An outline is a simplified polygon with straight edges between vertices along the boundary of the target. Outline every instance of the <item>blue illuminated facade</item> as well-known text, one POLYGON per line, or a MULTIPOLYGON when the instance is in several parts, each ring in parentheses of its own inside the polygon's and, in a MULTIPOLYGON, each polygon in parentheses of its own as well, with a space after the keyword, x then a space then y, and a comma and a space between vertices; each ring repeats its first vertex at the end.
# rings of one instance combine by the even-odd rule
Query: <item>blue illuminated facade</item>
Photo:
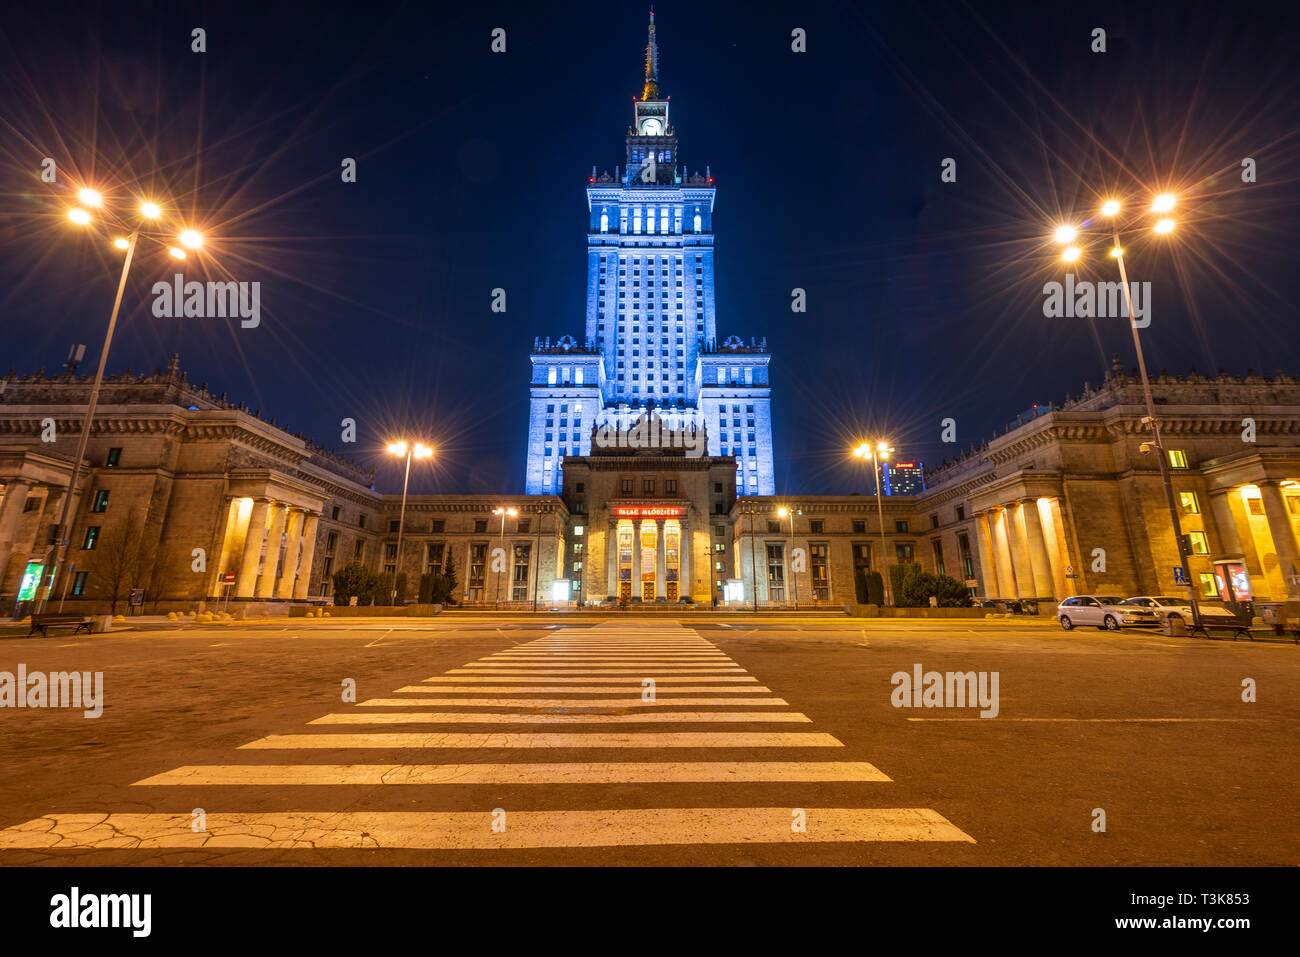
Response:
POLYGON ((594 429, 607 424, 625 428, 646 413, 655 413, 671 428, 704 428, 709 456, 734 456, 737 467, 736 494, 774 495, 767 342, 743 342, 735 335, 718 342, 715 309, 714 213, 715 186, 711 171, 689 173, 680 161, 668 98, 660 96, 654 16, 651 12, 643 94, 635 100, 633 122, 626 135, 625 165, 599 174, 593 166, 587 185, 587 293, 584 337, 536 340, 533 347, 526 493, 555 494, 562 486, 561 464, 566 456, 590 455, 594 429))

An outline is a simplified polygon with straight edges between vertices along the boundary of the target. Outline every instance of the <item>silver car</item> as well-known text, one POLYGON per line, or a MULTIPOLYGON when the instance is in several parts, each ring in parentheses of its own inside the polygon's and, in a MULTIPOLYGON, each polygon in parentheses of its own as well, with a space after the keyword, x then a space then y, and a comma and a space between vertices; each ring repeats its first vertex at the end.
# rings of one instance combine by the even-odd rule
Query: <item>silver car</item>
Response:
POLYGON ((1058 605, 1057 616, 1062 628, 1068 631, 1077 626, 1091 625, 1103 630, 1117 630, 1126 626, 1155 626, 1159 622, 1154 612, 1147 608, 1138 605, 1128 604, 1119 596, 1082 595, 1065 599, 1058 605))
MULTIPOLYGON (((1170 596, 1137 596, 1127 600, 1128 603, 1145 607, 1153 611, 1159 620, 1170 618, 1180 618, 1189 626, 1192 622, 1192 612, 1190 604, 1186 598, 1170 596)), ((1236 616, 1228 609, 1222 606, 1198 601, 1198 606, 1202 619, 1207 619, 1211 622, 1225 620, 1236 621, 1236 616)))

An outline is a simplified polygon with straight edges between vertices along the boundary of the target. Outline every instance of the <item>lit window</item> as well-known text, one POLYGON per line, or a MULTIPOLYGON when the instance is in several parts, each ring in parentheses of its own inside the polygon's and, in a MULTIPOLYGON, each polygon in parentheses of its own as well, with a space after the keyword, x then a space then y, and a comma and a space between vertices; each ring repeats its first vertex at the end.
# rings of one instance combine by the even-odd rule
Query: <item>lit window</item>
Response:
POLYGON ((1212 573, 1199 573, 1199 580, 1201 588, 1202 597, 1207 598, 1215 598, 1219 597, 1219 591, 1217 577, 1212 573))
POLYGON ((1192 554, 1199 555, 1205 555, 1209 554, 1208 540, 1204 531, 1191 531, 1188 535, 1192 548, 1192 554))
POLYGON ((1200 514, 1201 510, 1196 493, 1191 491, 1183 491, 1178 493, 1181 509, 1186 514, 1200 514))
POLYGON ((1178 469, 1184 469, 1188 467, 1186 455, 1184 450, 1176 449, 1170 449, 1168 452, 1168 459, 1170 467, 1178 469))

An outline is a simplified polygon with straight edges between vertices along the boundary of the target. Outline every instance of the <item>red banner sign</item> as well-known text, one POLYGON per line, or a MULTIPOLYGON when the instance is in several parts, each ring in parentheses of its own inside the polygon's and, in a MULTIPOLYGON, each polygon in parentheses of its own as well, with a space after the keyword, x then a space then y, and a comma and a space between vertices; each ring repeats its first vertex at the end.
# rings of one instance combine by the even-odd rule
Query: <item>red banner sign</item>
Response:
POLYGON ((686 509, 680 506, 615 506, 611 510, 616 517, 625 518, 680 518, 685 515, 686 509))

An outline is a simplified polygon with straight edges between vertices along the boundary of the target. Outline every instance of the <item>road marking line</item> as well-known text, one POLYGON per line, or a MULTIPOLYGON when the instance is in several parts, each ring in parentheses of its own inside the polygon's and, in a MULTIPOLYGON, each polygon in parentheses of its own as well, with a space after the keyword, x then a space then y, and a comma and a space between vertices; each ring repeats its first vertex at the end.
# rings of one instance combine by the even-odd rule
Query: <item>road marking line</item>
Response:
MULTIPOLYGON (((540 685, 514 686, 508 684, 499 686, 477 685, 439 685, 430 686, 406 686, 395 690, 394 694, 413 693, 425 694, 434 693, 495 693, 518 694, 559 693, 627 694, 639 688, 639 684, 629 687, 606 686, 601 684, 544 686, 540 685)), ((657 694, 722 693, 771 693, 767 687, 752 685, 740 687, 720 685, 693 685, 689 686, 667 686, 657 689, 657 694)))
POLYGON ((572 763, 408 765, 232 765, 184 766, 135 782, 133 786, 214 786, 237 785, 278 786, 316 785, 559 784, 668 783, 886 782, 892 780, 872 765, 865 762, 590 762, 572 763))
MULTIPOLYGON (((647 702, 638 697, 625 698, 469 698, 411 697, 407 698, 376 698, 360 702, 361 706, 390 707, 403 707, 416 705, 526 707, 595 706, 619 707, 631 705, 647 707, 656 707, 688 705, 722 705, 733 706, 768 705, 785 706, 786 702, 779 698, 682 697, 660 698, 652 702, 647 702)), ((566 693, 573 689, 565 689, 566 693)))
POLYGON ((542 713, 442 712, 415 711, 409 712, 353 712, 329 714, 307 722, 311 725, 398 724, 469 724, 476 723, 499 724, 649 723, 810 723, 811 719, 798 712, 695 712, 641 711, 637 713, 599 713, 585 709, 574 712, 566 709, 566 713, 542 713))
POLYGON ((978 717, 909 717, 905 720, 913 722, 939 722, 1000 721, 1040 723, 1228 723, 1249 722, 1269 720, 1262 718, 1196 718, 1174 717, 1132 718, 1127 717, 1111 718, 1045 717, 999 717, 995 719, 985 719, 978 717))
POLYGON ((315 749, 378 748, 401 749, 474 748, 526 749, 535 748, 670 748, 843 747, 841 742, 830 734, 813 732, 718 732, 499 732, 491 733, 451 732, 329 733, 269 735, 243 745, 239 749, 315 749))
POLYGON ((318 849, 322 848, 505 849, 713 844, 780 844, 938 841, 976 843, 934 810, 922 808, 806 808, 806 832, 791 831, 791 807, 734 808, 666 808, 603 810, 509 811, 504 831, 494 832, 492 812, 325 812, 207 813, 205 832, 192 831, 192 815, 159 813, 53 814, 0 831, 0 849, 97 847, 116 848, 199 848, 318 849))

